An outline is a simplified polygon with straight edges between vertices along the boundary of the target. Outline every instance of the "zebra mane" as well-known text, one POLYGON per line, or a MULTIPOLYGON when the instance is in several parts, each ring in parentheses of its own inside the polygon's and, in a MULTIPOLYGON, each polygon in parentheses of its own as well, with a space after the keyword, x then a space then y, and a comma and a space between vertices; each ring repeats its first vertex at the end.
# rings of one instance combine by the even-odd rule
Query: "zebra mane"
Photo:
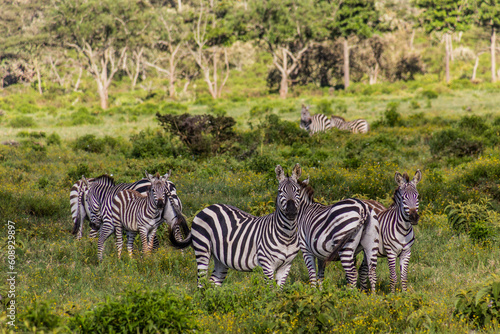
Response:
POLYGON ((343 117, 337 116, 332 116, 331 119, 339 119, 345 122, 345 119, 343 117))
POLYGON ((302 189, 304 189, 305 192, 308 197, 313 201, 314 201, 313 194, 314 196, 314 190, 310 185, 298 180, 297 182, 302 189))
POLYGON ((101 179, 109 180, 110 181, 114 184, 115 182, 113 177, 107 174, 104 174, 98 177, 94 178, 94 181, 97 181, 101 179))

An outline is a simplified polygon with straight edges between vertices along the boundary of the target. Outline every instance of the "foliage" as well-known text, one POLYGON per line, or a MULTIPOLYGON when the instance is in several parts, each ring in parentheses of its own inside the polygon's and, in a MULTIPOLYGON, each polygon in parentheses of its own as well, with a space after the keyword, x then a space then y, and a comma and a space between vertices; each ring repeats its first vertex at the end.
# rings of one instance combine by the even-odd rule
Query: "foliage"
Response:
POLYGON ((21 314, 19 318, 24 320, 19 328, 24 331, 49 331, 54 329, 58 327, 61 322, 61 318, 57 315, 53 313, 47 302, 36 301, 28 307, 26 311, 21 314))
POLYGON ((454 314, 459 317, 465 319, 470 322, 479 329, 486 328, 495 328, 498 330, 500 323, 500 277, 493 275, 490 279, 467 290, 462 289, 457 293, 454 314))
POLYGON ((473 239, 477 241, 485 241, 496 237, 498 233, 497 232, 494 224, 497 217, 490 209, 490 205, 484 200, 479 203, 474 203, 470 200, 465 203, 458 203, 452 202, 445 208, 450 226, 456 231, 460 233, 466 233, 473 239))
POLYGON ((472 134, 476 135, 480 135, 486 132, 489 128, 488 124, 486 122, 482 117, 476 115, 472 115, 470 116, 465 116, 461 118, 458 124, 458 127, 462 130, 466 132, 470 132, 472 134))
POLYGON ((152 291, 134 291, 126 293, 118 300, 108 301, 97 306, 92 310, 82 315, 78 315, 73 318, 70 326, 79 333, 102 333, 106 332, 133 333, 154 333, 166 331, 173 331, 178 333, 197 330, 197 326, 194 322, 191 313, 191 298, 186 296, 182 297, 177 296, 168 290, 152 291))
POLYGON ((121 138, 117 138, 109 136, 105 136, 104 138, 97 138, 95 135, 89 134, 81 137, 76 140, 73 145, 74 150, 82 150, 87 152, 98 153, 103 153, 107 151, 121 151, 123 144, 121 138))
POLYGON ((233 127, 236 123, 233 118, 224 116, 198 115, 183 114, 178 116, 169 114, 161 115, 158 112, 157 118, 164 129, 176 136, 186 145, 193 155, 207 155, 211 153, 221 153, 230 149, 232 144, 236 139, 233 127))
POLYGON ((14 128, 35 127, 37 123, 36 122, 31 116, 17 116, 10 120, 10 126, 14 128))
POLYGON ((384 114, 384 123, 388 126, 392 127, 396 126, 401 125, 401 116, 397 110, 399 106, 399 102, 390 102, 387 106, 386 110, 384 114))
POLYGON ((130 155, 135 158, 151 158, 165 156, 169 156, 176 155, 177 150, 173 145, 171 139, 161 132, 156 132, 152 130, 148 129, 142 131, 138 134, 131 136, 130 140, 132 144, 132 149, 130 155))
POLYGON ((454 129, 448 129, 439 131, 433 134, 429 142, 429 145, 431 153, 436 156, 454 156, 459 157, 472 156, 476 156, 483 151, 483 144, 480 140, 475 140, 465 133, 454 129))

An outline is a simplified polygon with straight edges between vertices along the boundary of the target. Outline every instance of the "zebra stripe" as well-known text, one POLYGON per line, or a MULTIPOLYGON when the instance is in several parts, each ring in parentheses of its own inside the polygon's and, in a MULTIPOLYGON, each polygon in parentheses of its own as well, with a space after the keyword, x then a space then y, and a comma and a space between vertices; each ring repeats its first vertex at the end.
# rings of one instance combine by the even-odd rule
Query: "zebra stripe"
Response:
POLYGON ((220 204, 211 205, 196 215, 193 221, 190 236, 183 243, 173 240, 175 247, 183 248, 192 243, 194 249, 197 263, 198 277, 198 287, 202 287, 202 280, 207 274, 210 258, 214 257, 214 269, 209 280, 217 286, 222 285, 229 268, 240 271, 249 271, 258 266, 262 267, 264 274, 268 280, 275 280, 280 287, 284 285, 293 261, 299 250, 296 219, 299 205, 299 187, 297 181, 301 174, 301 167, 296 163, 291 177, 286 176, 281 166, 277 166, 275 170, 279 183, 276 204, 276 211, 265 216, 256 217, 230 205, 220 204))
POLYGON ((402 174, 395 172, 395 180, 398 185, 394 193, 393 199, 393 203, 387 210, 383 211, 379 214, 380 229, 380 241, 378 255, 380 257, 387 257, 389 267, 391 292, 395 292, 397 282, 396 267, 396 260, 399 256, 402 291, 407 291, 407 275, 408 266, 411 255, 411 247, 415 241, 413 228, 412 226, 417 224, 419 219, 418 209, 419 203, 419 195, 416 186, 422 177, 420 170, 417 170, 411 182, 407 173, 402 174))
MULTIPOLYGON (((77 181, 72 187, 70 191, 70 204, 71 214, 73 222, 73 227, 72 234, 76 235, 77 240, 81 239, 83 232, 83 224, 85 220, 90 220, 86 210, 83 202, 84 194, 88 192, 88 188, 86 184, 83 179, 77 181)), ((94 178, 87 179, 88 184, 93 182, 94 178)))
POLYGON ((334 127, 338 128, 339 130, 350 131, 354 133, 367 133, 369 130, 369 125, 367 121, 363 119, 359 119, 352 121, 345 121, 345 119, 339 116, 331 116, 331 126, 334 127))
POLYGON ((357 273, 355 263, 355 256, 359 251, 363 250, 369 264, 370 281, 373 292, 375 288, 378 241, 378 221, 375 212, 368 206, 360 200, 353 198, 343 200, 328 206, 315 202, 313 198, 313 190, 308 184, 308 180, 298 183, 301 187, 301 203, 299 213, 297 218, 299 230, 300 246, 309 275, 309 279, 312 286, 321 285, 324 275, 325 266, 327 261, 340 260, 345 271, 349 285, 355 288, 357 280, 357 273))
MULTIPOLYGON (((116 232, 116 242, 118 253, 120 259, 123 243, 122 229, 127 230, 127 247, 130 257, 132 257, 133 245, 136 235, 140 234, 144 254, 148 254, 153 248, 153 241, 156 235, 156 232, 163 220, 164 208, 167 207, 169 211, 173 211, 175 205, 171 196, 167 182, 169 174, 162 176, 158 174, 154 176, 146 173, 147 178, 151 185, 146 195, 141 195, 138 191, 127 189, 117 192, 112 201, 112 222, 104 221, 98 241, 98 258, 101 262, 104 249, 104 243, 113 232, 116 232), (167 196, 168 201, 164 201, 167 196)), ((169 217, 177 215, 169 213, 169 217)))
POLYGON ((150 183, 148 179, 142 179, 133 183, 129 183, 115 184, 113 178, 107 175, 103 175, 94 179, 92 183, 88 183, 88 180, 83 177, 84 182, 86 179, 88 190, 85 194, 83 202, 87 209, 90 220, 91 231, 89 236, 93 238, 97 237, 101 225, 106 221, 111 223, 112 215, 111 203, 114 197, 119 191, 127 189, 135 190, 142 194, 146 194, 147 190, 149 189, 150 183))
POLYGON ((309 133, 311 135, 317 132, 325 131, 332 128, 332 125, 328 117, 323 114, 316 114, 311 116, 309 111, 309 107, 302 105, 301 117, 300 128, 307 130, 309 133))

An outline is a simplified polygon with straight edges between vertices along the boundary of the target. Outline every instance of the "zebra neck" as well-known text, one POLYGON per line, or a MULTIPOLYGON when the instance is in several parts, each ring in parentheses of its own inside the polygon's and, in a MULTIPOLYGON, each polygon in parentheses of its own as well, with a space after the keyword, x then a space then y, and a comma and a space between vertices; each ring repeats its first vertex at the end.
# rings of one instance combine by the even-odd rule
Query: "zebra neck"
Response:
POLYGON ((146 199, 146 212, 148 215, 148 216, 153 218, 157 217, 161 215, 162 210, 158 210, 158 206, 156 202, 155 204, 154 196, 149 192, 148 191, 148 195, 146 199))
POLYGON ((289 238, 290 238, 297 234, 297 219, 291 220, 288 219, 283 212, 279 211, 278 211, 274 213, 273 221, 273 225, 278 227, 277 231, 285 235, 289 238))

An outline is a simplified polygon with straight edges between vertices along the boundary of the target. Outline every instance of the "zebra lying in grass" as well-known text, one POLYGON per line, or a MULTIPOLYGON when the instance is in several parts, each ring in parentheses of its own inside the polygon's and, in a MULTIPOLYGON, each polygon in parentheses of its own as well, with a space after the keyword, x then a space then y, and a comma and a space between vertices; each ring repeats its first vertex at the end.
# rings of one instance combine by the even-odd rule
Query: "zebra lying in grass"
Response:
POLYGON ((332 205, 325 205, 315 202, 313 197, 314 190, 308 184, 308 179, 299 183, 301 190, 300 194, 301 202, 297 219, 299 231, 300 246, 308 272, 311 285, 315 286, 323 282, 325 266, 327 261, 340 260, 345 271, 349 285, 355 288, 358 277, 355 264, 355 255, 363 249, 365 258, 368 264, 371 287, 373 292, 375 291, 379 225, 375 212, 367 205, 363 201, 353 198, 342 200, 332 205))
POLYGON ((330 122, 332 127, 335 127, 341 130, 350 131, 354 133, 367 133, 369 130, 369 125, 367 121, 363 119, 359 119, 352 121, 345 121, 345 119, 339 116, 331 116, 330 122))
POLYGON ((197 263, 198 275, 198 288, 203 286, 202 280, 207 274, 210 258, 214 258, 214 270, 209 280, 217 286, 222 284, 227 274, 229 268, 241 271, 250 271, 258 266, 262 267, 266 278, 270 280, 274 279, 280 287, 284 285, 293 261, 299 250, 296 219, 299 209, 299 186, 297 182, 301 174, 300 165, 296 164, 290 177, 286 176, 281 166, 277 166, 275 170, 279 183, 276 201, 276 211, 265 216, 256 217, 234 207, 223 204, 215 204, 204 209, 194 217, 190 235, 183 241, 173 239, 172 243, 179 248, 184 248, 191 244, 194 249, 197 263))
MULTIPOLYGON (((402 287, 402 291, 407 291, 407 282, 408 266, 411 255, 411 247, 415 241, 413 228, 412 226, 417 224, 419 219, 418 209, 419 203, 419 196, 416 186, 420 181, 422 177, 420 170, 417 170, 411 182, 407 173, 402 174, 395 172, 395 181, 398 185, 394 193, 393 200, 393 204, 387 209, 382 211, 383 205, 375 201, 366 200, 366 203, 372 207, 377 212, 380 224, 380 239, 378 257, 387 257, 389 267, 391 292, 395 292, 395 288, 397 283, 396 266, 396 259, 400 257, 400 271, 402 287)), ((366 281, 366 264, 363 260, 360 270, 360 279, 366 281)))
POLYGON ((309 133, 311 135, 317 132, 325 131, 332 128, 332 125, 328 117, 323 114, 316 114, 311 116, 309 111, 309 107, 302 105, 301 116, 300 128, 307 130, 309 133))

